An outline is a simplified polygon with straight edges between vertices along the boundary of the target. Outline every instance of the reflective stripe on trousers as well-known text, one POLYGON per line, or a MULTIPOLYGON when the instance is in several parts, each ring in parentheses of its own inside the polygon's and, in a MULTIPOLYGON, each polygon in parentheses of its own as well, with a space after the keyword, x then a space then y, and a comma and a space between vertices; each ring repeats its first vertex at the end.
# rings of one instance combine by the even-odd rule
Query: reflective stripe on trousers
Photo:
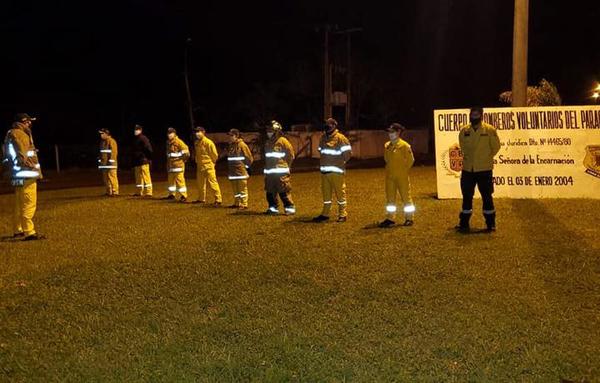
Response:
POLYGON ((145 165, 138 166, 134 168, 134 174, 137 186, 140 190, 140 194, 145 195, 152 195, 152 184, 150 172, 150 168, 148 164, 143 164, 145 165))
POLYGON ((102 172, 103 180, 105 186, 106 194, 111 195, 117 195, 119 192, 119 185, 117 173, 117 169, 109 169, 111 170, 106 170, 102 172))
POLYGON ((179 172, 172 172, 168 173, 168 186, 169 194, 178 197, 183 197, 187 198, 187 189, 184 175, 184 171, 179 172))
POLYGON ((37 198, 37 184, 36 180, 31 179, 24 181, 22 186, 15 187, 15 200, 13 224, 13 234, 24 233, 26 236, 36 234, 33 221, 36 210, 37 198))
POLYGON ((385 180, 386 202, 386 208, 387 218, 393 220, 396 218, 397 208, 396 200, 399 194, 402 203, 405 219, 412 219, 414 212, 414 206, 411 195, 409 175, 407 174, 394 175, 396 176, 387 175, 385 180))
POLYGON ((321 215, 325 216, 329 216, 332 205, 333 195, 334 193, 338 207, 338 216, 343 217, 347 217, 346 204, 347 204, 346 197, 346 191, 345 178, 344 174, 334 173, 321 174, 321 185, 323 200, 323 207, 321 215))

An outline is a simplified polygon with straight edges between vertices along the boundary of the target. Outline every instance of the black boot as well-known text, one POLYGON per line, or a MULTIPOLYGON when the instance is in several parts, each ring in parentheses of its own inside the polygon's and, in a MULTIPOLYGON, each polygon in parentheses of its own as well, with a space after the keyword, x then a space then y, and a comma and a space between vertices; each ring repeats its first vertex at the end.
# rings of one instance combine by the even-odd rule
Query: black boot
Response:
POLYGON ((471 217, 471 214, 463 213, 461 212, 459 216, 459 225, 456 226, 456 229, 461 232, 468 232, 470 229, 469 221, 471 217))
POLYGON ((486 223, 486 227, 487 227, 486 231, 491 232, 495 231, 496 229, 496 225, 495 221, 496 215, 495 213, 490 213, 492 214, 484 214, 485 221, 486 223))

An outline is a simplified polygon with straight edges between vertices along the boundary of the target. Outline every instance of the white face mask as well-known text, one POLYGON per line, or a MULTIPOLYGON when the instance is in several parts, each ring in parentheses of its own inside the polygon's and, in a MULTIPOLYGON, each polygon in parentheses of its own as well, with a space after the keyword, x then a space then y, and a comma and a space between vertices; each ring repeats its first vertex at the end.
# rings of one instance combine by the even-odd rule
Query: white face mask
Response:
POLYGON ((274 134, 274 132, 268 132, 266 133, 268 138, 272 138, 274 134))
POLYGON ((389 133, 389 137, 391 141, 394 141, 398 139, 398 134, 396 133, 389 133))
POLYGON ((198 139, 202 139, 204 136, 205 135, 201 132, 196 132, 196 136, 198 139))
POLYGON ((141 130, 134 130, 134 135, 137 136, 141 134, 141 130))
POLYGON ((175 137, 175 134, 173 133, 169 133, 168 135, 168 139, 171 140, 175 137))

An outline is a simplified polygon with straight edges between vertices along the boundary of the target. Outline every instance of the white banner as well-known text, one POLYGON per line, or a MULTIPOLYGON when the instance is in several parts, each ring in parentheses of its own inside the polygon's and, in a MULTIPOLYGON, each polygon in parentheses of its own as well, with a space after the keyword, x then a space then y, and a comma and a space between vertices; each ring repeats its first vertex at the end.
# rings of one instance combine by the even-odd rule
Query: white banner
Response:
MULTIPOLYGON (((560 106, 555 107, 501 108, 485 108, 484 113, 484 120, 496 128, 501 142, 501 149, 495 158, 494 172, 495 196, 514 198, 593 198, 600 199, 600 106, 560 106)), ((437 183, 438 198, 461 198, 460 183, 460 174, 462 167, 462 154, 458 146, 458 137, 461 126, 469 123, 469 109, 463 109, 434 111, 437 183)))

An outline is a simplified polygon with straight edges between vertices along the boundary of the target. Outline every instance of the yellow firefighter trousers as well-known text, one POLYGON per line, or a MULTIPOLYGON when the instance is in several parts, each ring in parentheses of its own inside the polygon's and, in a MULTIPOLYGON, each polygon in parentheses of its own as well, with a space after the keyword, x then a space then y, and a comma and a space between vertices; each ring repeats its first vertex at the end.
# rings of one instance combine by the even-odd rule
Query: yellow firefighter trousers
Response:
POLYGON ((119 195, 119 186, 117 174, 117 170, 115 169, 103 170, 103 180, 106 190, 106 194, 111 195, 119 195))
POLYGON ((395 219, 397 209, 396 202, 396 197, 399 193, 403 204, 403 210, 405 215, 405 219, 412 219, 413 217, 414 207, 410 189, 410 182, 408 174, 391 175, 387 175, 385 183, 386 199, 387 204, 386 205, 387 218, 391 220, 395 219))
POLYGON ((328 217, 332 206, 332 194, 335 193, 338 207, 338 213, 339 217, 347 217, 346 206, 346 194, 345 175, 337 173, 327 173, 321 175, 321 184, 323 200, 323 209, 321 214, 328 217))
POLYGON ((37 183, 35 179, 25 180, 24 185, 15 187, 15 200, 14 223, 14 234, 23 233, 27 236, 35 234, 34 224, 32 220, 36 211, 37 195, 37 183))
POLYGON ((137 191, 137 193, 143 196, 147 195, 151 197, 153 193, 152 188, 152 184, 149 164, 145 164, 134 168, 134 173, 137 191))
POLYGON ((176 198, 180 196, 186 198, 187 198, 187 189, 184 175, 184 171, 179 172, 168 172, 168 187, 169 195, 174 195, 176 198))
POLYGON ((197 184, 199 192, 198 200, 204 202, 206 199, 206 187, 207 183, 215 198, 215 202, 222 203, 222 198, 220 188, 217 180, 215 168, 212 169, 197 169, 196 175, 197 177, 197 184))
POLYGON ((248 207, 248 187, 247 189, 248 179, 242 179, 240 180, 230 180, 234 195, 234 205, 241 207, 248 207))

